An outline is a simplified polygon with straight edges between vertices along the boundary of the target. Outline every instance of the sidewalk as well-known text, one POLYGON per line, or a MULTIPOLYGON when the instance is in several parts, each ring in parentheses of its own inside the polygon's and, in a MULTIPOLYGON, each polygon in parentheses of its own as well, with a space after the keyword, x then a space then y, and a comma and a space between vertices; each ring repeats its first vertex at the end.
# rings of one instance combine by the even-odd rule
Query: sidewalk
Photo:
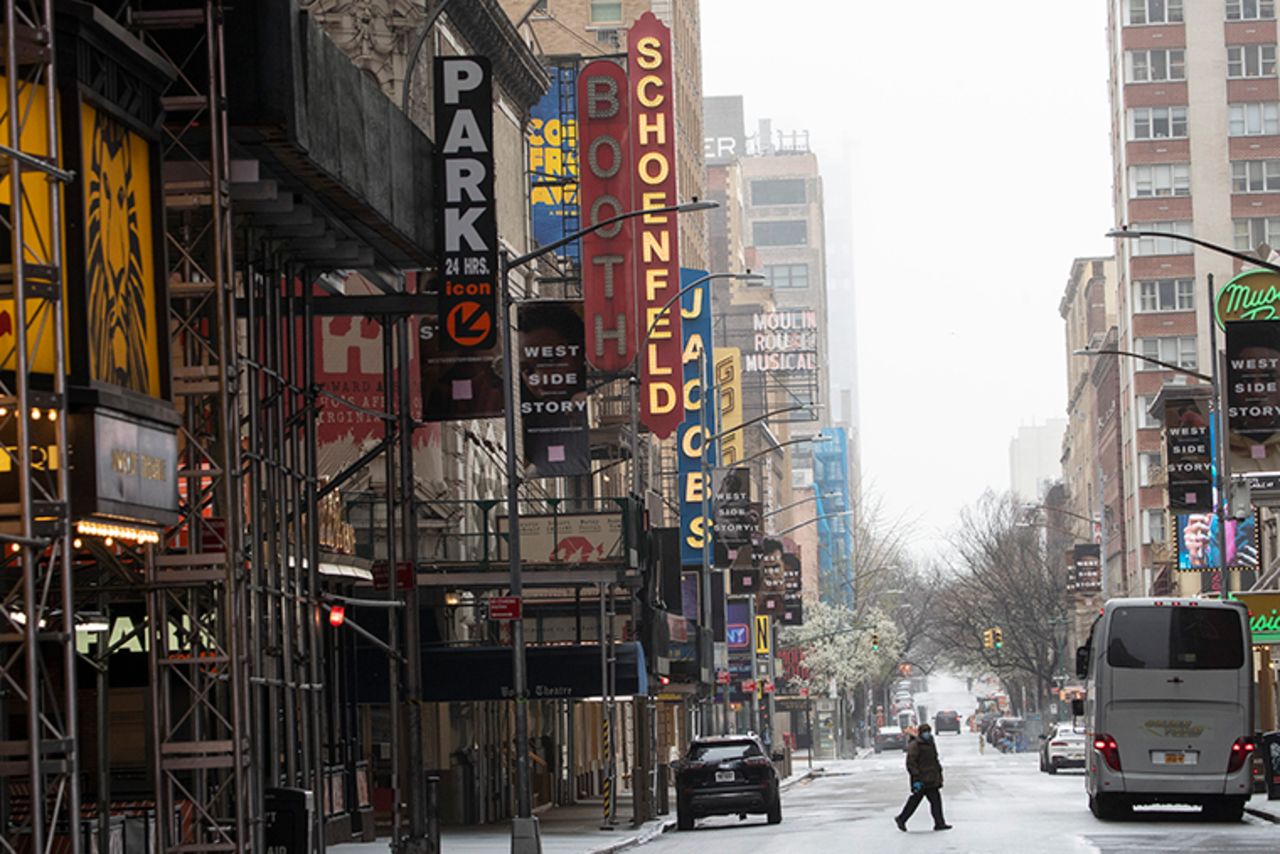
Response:
POLYGON ((1246 803, 1245 809, 1246 813, 1280 825, 1280 800, 1267 800, 1265 793, 1255 793, 1251 799, 1246 803))
MULTIPOLYGON (((545 809, 538 814, 544 854, 614 854, 643 844, 676 827, 675 796, 673 791, 670 796, 671 812, 637 828, 630 825, 631 802, 629 797, 620 798, 618 805, 616 830, 601 830, 602 802, 598 799, 584 801, 574 805, 545 809)), ((486 825, 444 828, 441 837, 442 854, 490 854, 509 850, 510 831, 506 822, 486 825)), ((799 762, 793 762, 793 774, 779 783, 783 792, 821 773, 825 763, 816 763, 811 772, 802 756, 799 762)), ((386 839, 371 843, 351 843, 328 848, 332 854, 373 854, 390 850, 386 839)))

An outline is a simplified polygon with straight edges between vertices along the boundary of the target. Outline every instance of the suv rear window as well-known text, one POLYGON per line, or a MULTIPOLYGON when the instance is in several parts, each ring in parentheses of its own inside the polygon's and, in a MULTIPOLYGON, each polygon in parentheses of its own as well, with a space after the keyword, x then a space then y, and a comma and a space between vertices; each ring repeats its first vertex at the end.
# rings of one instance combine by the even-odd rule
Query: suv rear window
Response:
POLYGON ((695 761, 718 762, 755 756, 762 756, 763 752, 758 744, 753 741, 743 741, 741 742, 695 743, 690 746, 689 759, 695 761))
POLYGON ((1221 669, 1238 669, 1244 665, 1243 624, 1236 609, 1218 608, 1164 607, 1144 606, 1119 608, 1113 612, 1107 650, 1108 663, 1115 668, 1194 670, 1221 669))

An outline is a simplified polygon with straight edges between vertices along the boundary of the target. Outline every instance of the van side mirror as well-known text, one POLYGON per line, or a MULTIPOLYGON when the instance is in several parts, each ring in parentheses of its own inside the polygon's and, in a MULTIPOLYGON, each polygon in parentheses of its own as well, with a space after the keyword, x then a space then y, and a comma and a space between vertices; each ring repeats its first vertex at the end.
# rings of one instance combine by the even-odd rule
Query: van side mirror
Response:
POLYGON ((1090 653, 1090 647, 1086 645, 1077 648, 1076 653, 1075 667, 1077 677, 1082 678, 1087 678, 1089 673, 1090 653))
POLYGON ((1073 717, 1082 717, 1085 713, 1085 704, 1083 698, 1073 698, 1071 701, 1071 708, 1073 717))

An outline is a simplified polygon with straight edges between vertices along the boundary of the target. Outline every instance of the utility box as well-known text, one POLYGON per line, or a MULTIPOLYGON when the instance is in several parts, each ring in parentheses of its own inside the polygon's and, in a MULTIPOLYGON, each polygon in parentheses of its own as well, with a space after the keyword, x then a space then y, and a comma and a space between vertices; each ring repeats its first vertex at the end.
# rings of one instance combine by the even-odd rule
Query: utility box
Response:
POLYGON ((312 831, 315 805, 313 791, 297 788, 274 788, 266 790, 264 799, 265 815, 265 854, 307 854, 311 851, 312 831))

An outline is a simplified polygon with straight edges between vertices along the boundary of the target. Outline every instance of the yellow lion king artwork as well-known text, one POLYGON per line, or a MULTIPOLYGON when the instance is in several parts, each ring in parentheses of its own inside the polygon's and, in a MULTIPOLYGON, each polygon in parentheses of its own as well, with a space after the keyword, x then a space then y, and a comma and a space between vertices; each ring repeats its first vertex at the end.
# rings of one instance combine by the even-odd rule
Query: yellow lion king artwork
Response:
POLYGON ((92 378, 158 397, 159 387, 152 238, 150 153, 144 140, 101 111, 84 104, 82 113, 86 239, 85 272, 88 285, 88 302, 90 369, 92 378))

